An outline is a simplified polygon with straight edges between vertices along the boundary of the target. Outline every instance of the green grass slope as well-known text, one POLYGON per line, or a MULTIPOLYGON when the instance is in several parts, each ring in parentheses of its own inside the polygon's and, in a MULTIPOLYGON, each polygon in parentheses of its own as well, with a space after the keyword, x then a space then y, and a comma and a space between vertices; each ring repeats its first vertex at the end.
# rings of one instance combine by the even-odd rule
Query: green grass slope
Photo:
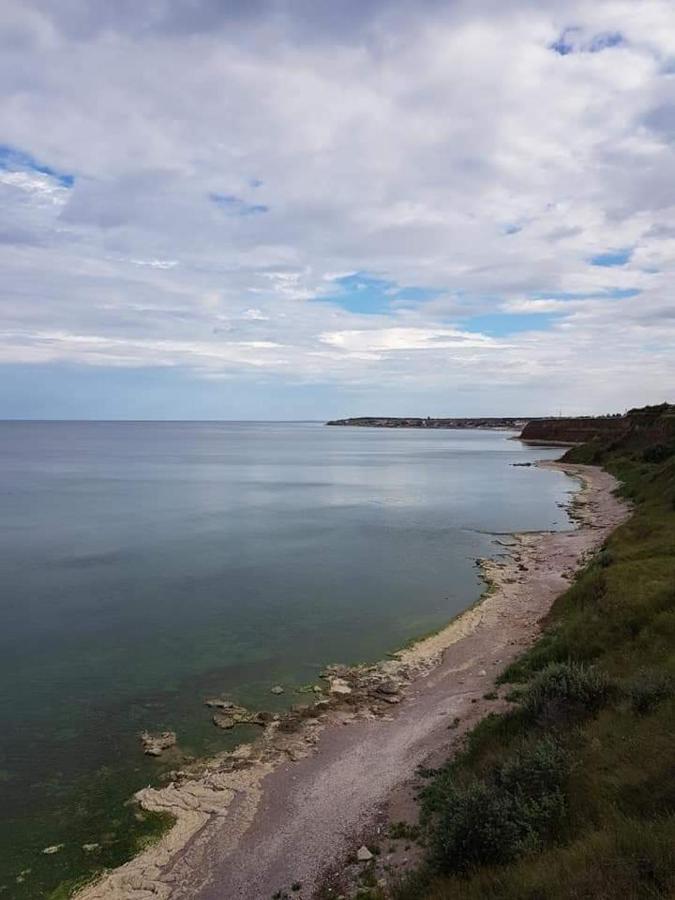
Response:
POLYGON ((433 900, 503 898, 542 900, 558 898, 663 898, 675 896, 675 456, 673 406, 632 411, 637 423, 621 440, 603 446, 600 442, 575 448, 565 456, 571 461, 601 463, 621 480, 623 492, 635 503, 633 517, 611 535, 605 546, 554 605, 541 640, 503 674, 501 692, 515 700, 508 714, 489 716, 472 732, 463 753, 429 776, 422 796, 421 819, 427 866, 411 874, 393 894, 399 900, 433 900))

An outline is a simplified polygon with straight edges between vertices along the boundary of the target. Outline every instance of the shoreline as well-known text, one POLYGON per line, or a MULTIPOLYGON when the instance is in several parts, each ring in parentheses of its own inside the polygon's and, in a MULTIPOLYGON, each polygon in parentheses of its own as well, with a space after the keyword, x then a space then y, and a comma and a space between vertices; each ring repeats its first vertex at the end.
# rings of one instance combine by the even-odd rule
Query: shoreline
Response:
MULTIPOLYGON (((121 867, 106 874, 74 895, 80 900, 176 900, 184 898, 256 900, 300 882, 302 889, 294 895, 308 900, 325 870, 354 851, 356 838, 380 819, 409 810, 414 769, 442 753, 446 754, 479 719, 500 707, 484 697, 498 674, 538 636, 541 619, 584 560, 628 514, 628 507, 611 493, 617 482, 608 473, 593 467, 546 462, 537 465, 554 469, 582 482, 567 506, 577 526, 573 531, 516 533, 496 558, 480 561, 486 588, 477 601, 439 630, 372 666, 331 667, 324 672, 327 696, 308 706, 298 707, 270 724, 258 740, 177 771, 167 787, 142 789, 135 797, 145 809, 172 813, 177 822, 159 841, 121 867)), ((404 868, 405 863, 393 854, 390 866, 404 868)))

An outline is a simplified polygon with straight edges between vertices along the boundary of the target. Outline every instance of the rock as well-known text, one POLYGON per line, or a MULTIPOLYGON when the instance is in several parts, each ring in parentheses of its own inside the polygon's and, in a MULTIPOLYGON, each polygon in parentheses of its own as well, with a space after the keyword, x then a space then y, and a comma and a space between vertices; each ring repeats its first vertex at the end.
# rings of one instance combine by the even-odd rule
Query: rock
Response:
POLYGON ((232 709, 236 707, 236 704, 229 700, 222 698, 214 698, 212 699, 208 699, 205 701, 205 705, 211 708, 228 709, 232 709))
POLYGON ((396 682, 392 681, 385 681, 378 685, 376 689, 379 693, 387 695, 394 695, 399 693, 399 686, 396 682))
POLYGON ((56 845, 52 845, 47 847, 42 850, 42 853, 48 855, 52 855, 58 852, 64 848, 64 844, 60 844, 56 845))
POLYGON ((232 705, 218 711, 213 715, 212 720, 217 727, 225 729, 230 729, 239 724, 251 724, 263 726, 272 719, 270 713, 254 712, 250 711, 243 707, 232 704, 232 705))
POLYGON ((250 744, 242 744, 237 747, 230 753, 230 757, 234 759, 250 759, 252 755, 253 751, 253 746, 250 744))
POLYGON ((213 724, 222 729, 232 729, 236 723, 233 717, 225 713, 217 712, 212 717, 213 724))
POLYGON ((369 861, 373 859, 373 855, 365 845, 362 845, 357 852, 357 860, 360 862, 365 862, 369 861))
POLYGON ((323 687, 320 685, 316 684, 312 686, 312 691, 317 694, 322 694, 323 692, 323 687))
POLYGON ((146 731, 141 734, 141 740, 144 752, 147 755, 157 757, 166 749, 176 744, 177 740, 176 733, 172 731, 168 731, 153 735, 146 731))
POLYGON ((389 704, 397 704, 401 702, 401 697, 397 696, 389 695, 385 695, 380 698, 389 704))
POLYGON ((352 693, 352 689, 343 678, 335 677, 330 679, 329 686, 329 693, 333 695, 348 695, 352 693))
POLYGON ((276 695, 280 695, 284 693, 284 689, 281 685, 277 685, 271 688, 271 693, 276 695))
POLYGON ((100 843, 86 843, 82 845, 82 849, 86 852, 92 852, 100 848, 100 843))

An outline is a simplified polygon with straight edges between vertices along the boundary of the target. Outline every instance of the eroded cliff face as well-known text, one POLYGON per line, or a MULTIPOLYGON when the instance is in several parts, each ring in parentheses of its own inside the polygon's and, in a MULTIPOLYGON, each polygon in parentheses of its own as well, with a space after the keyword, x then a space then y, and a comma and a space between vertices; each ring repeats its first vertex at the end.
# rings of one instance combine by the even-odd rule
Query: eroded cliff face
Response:
POLYGON ((622 416, 614 417, 586 417, 533 420, 526 424, 520 436, 522 440, 536 442, 570 444, 582 443, 597 438, 603 439, 617 437, 623 434, 628 426, 627 417, 622 416))
POLYGON ((632 410, 623 415, 531 420, 521 432, 521 440, 544 443, 577 444, 592 442, 597 446, 607 447, 611 443, 620 441, 623 448, 630 451, 640 451, 649 447, 653 452, 660 447, 667 448, 675 443, 675 405, 665 404, 632 410))

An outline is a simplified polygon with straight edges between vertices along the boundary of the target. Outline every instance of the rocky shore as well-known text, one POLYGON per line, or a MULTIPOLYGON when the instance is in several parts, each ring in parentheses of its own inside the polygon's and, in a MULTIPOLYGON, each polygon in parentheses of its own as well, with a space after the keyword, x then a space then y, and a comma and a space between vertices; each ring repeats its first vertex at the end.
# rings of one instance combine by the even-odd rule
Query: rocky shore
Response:
MULTIPOLYGON (((208 760, 203 760, 174 772, 165 788, 140 790, 136 798, 145 809, 172 813, 176 824, 157 844, 78 894, 79 900, 181 900, 185 898, 258 900, 280 892, 310 900, 319 884, 339 873, 339 889, 348 892, 364 863, 369 840, 390 822, 414 816, 415 768, 444 756, 481 717, 505 704, 493 691, 497 674, 537 636, 540 620, 577 568, 628 512, 612 492, 616 482, 606 472, 590 467, 544 463, 584 482, 570 505, 580 526, 574 531, 513 535, 498 558, 480 562, 488 587, 481 601, 434 635, 373 666, 329 667, 313 700, 263 722, 260 739, 208 760)), ((409 854, 388 840, 389 850, 377 874, 384 881, 409 863, 409 854)), ((216 711, 227 716, 227 707, 216 711)))

